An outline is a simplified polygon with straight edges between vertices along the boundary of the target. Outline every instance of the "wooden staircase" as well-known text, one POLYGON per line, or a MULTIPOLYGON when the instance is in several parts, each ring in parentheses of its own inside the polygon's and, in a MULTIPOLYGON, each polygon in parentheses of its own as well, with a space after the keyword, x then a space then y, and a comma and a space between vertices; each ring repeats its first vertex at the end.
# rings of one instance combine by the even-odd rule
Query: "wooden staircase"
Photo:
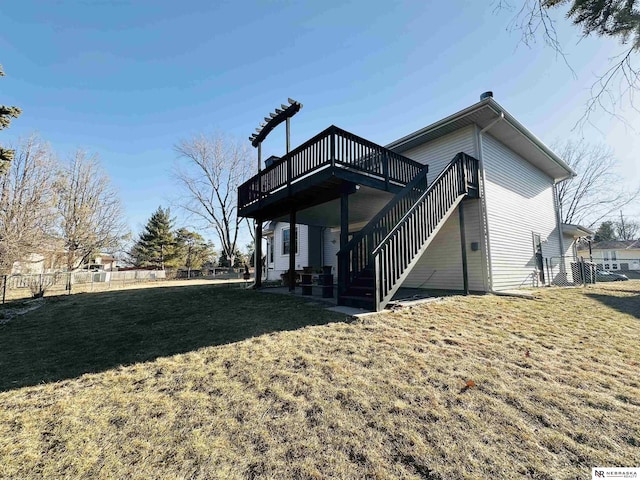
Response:
POLYGON ((442 226, 465 198, 479 198, 478 160, 466 154, 459 152, 433 182, 429 183, 427 179, 428 166, 424 167, 389 203, 338 252, 339 280, 338 304, 381 311, 392 298, 442 226))

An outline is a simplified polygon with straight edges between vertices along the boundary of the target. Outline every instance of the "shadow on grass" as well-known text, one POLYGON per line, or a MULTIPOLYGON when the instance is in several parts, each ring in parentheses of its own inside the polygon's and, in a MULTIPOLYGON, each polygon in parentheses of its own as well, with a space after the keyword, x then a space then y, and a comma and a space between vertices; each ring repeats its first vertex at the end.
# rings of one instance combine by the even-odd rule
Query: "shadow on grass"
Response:
POLYGON ((594 299, 605 305, 622 313, 628 314, 637 318, 640 319, 640 295, 637 291, 631 290, 615 290, 618 292, 622 292, 635 293, 636 295, 623 297, 619 296, 591 293, 586 293, 585 295, 590 298, 594 299))
POLYGON ((270 332, 289 330, 343 320, 344 316, 307 304, 305 300, 283 295, 273 295, 227 286, 196 285, 192 286, 153 288, 82 294, 48 298, 42 308, 17 317, 0 327, 0 391, 76 377, 85 373, 105 371, 117 366, 152 360, 159 357, 188 352, 202 347, 227 344, 270 332))

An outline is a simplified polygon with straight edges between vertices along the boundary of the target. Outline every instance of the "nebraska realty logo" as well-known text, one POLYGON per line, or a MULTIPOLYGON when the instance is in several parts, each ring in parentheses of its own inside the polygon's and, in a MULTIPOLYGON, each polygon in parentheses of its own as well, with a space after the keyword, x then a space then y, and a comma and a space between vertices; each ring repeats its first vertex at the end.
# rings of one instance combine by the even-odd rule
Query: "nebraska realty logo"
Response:
POLYGON ((593 467, 592 470, 592 480, 609 479, 640 479, 640 468, 609 467, 593 467))

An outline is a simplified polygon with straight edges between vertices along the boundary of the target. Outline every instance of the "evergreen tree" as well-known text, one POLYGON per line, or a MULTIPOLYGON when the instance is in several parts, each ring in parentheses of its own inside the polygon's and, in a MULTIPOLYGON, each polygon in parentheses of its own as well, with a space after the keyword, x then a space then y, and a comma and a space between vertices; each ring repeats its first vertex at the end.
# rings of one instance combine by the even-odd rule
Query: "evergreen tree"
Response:
MULTIPOLYGON (((11 118, 17 118, 21 113, 21 109, 17 107, 0 105, 0 130, 8 127, 11 121, 11 118)), ((2 175, 8 171, 10 164, 14 157, 14 151, 0 147, 0 175, 2 175)), ((0 77, 5 75, 0 64, 0 77)))
POLYGON ((255 261, 255 240, 252 240, 251 242, 246 245, 246 260, 247 260, 250 267, 254 267, 255 261))
POLYGON ((640 11, 635 0, 544 0, 543 5, 549 7, 557 5, 571 3, 567 16, 571 18, 576 26, 581 26, 585 35, 595 33, 601 36, 619 37, 623 43, 630 43, 634 49, 640 50, 640 11))
POLYGON ((218 266, 223 267, 227 267, 240 268, 244 263, 244 258, 242 254, 239 249, 236 249, 233 259, 233 264, 232 266, 225 252, 221 252, 219 259, 218 266))
POLYGON ((213 245, 205 240, 201 235, 196 232, 192 232, 185 228, 180 228, 175 232, 176 242, 176 257, 178 265, 186 267, 189 271, 193 269, 200 269, 203 263, 210 261, 214 254, 213 245))
POLYGON ((594 236, 594 241, 597 242, 615 240, 616 238, 614 223, 611 221, 605 221, 600 224, 594 236))
POLYGON ((166 266, 175 266, 176 252, 176 240, 175 235, 172 230, 173 220, 170 215, 170 208, 163 209, 160 206, 148 221, 142 234, 132 250, 131 255, 136 266, 151 266, 158 267, 164 270, 166 266))

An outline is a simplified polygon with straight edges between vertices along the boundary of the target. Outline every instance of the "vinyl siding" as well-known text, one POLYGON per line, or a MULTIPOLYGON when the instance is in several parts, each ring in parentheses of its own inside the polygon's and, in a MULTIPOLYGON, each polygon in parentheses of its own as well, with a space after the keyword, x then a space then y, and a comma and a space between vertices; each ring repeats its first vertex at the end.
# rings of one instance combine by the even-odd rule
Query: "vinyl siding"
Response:
MULTIPOLYGON (((462 290, 463 283, 458 211, 451 215, 402 285, 407 288, 444 289, 462 290)), ((437 139, 401 153, 418 162, 429 165, 429 176, 430 181, 436 178, 458 153, 462 152, 477 157, 475 126, 469 126, 437 139)), ((469 279, 469 289, 474 290, 486 290, 482 265, 482 253, 481 248, 472 253, 470 246, 471 242, 481 242, 481 206, 478 200, 464 202, 465 222, 469 279)))
POLYGON ((500 142, 486 133, 483 137, 483 157, 485 172, 485 197, 489 229, 493 285, 494 290, 517 288, 537 285, 536 266, 532 237, 533 233, 540 234, 543 241, 543 257, 554 258, 558 263, 561 252, 554 207, 553 180, 500 142))
MULTIPOLYGON (((462 258, 460 240, 459 213, 457 209, 446 221, 405 281, 402 286, 408 288, 442 289, 463 290, 462 258)), ((482 291, 486 290, 482 265, 482 252, 480 248, 475 251, 471 251, 471 243, 477 242, 480 247, 481 229, 480 200, 470 200, 462 203, 465 216, 465 229, 469 286, 470 290, 482 291)))
POLYGON ((324 229, 323 242, 323 251, 324 265, 328 266, 332 265, 332 272, 334 276, 334 281, 337 281, 338 261, 337 254, 340 249, 340 235, 339 230, 333 231, 329 228, 324 229))
MULTIPOLYGON (((615 249, 613 250, 609 249, 605 251, 609 253, 609 260, 604 260, 604 256, 605 250, 596 249, 592 250, 593 262, 604 265, 606 264, 610 265, 608 271, 616 272, 616 271, 621 270, 621 263, 628 264, 628 268, 632 270, 640 270, 640 249, 615 249), (611 260, 611 251, 616 251, 616 260, 611 260), (618 267, 615 271, 613 268, 614 264, 618 267)), ((582 256, 587 262, 589 259, 589 254, 588 250, 582 250, 578 252, 578 256, 582 256)))
POLYGON ((476 157, 476 139, 474 126, 469 126, 435 140, 406 151, 401 154, 423 164, 428 164, 429 168, 428 179, 433 180, 443 170, 458 153, 463 152, 476 157))
MULTIPOLYGON (((571 263, 578 261, 575 254, 575 248, 576 240, 570 235, 563 235, 563 239, 564 251, 563 255, 564 257, 564 267, 566 274, 566 284, 571 284, 574 280, 571 263)), ((560 277, 557 282, 560 284, 562 279, 560 277)))
MULTIPOLYGON (((282 254, 282 231, 289 228, 289 224, 285 222, 278 222, 274 228, 273 237, 269 238, 269 242, 274 241, 274 261, 270 263, 269 250, 266 251, 267 257, 267 280, 280 280, 280 275, 289 269, 289 254, 282 254)), ((300 270, 308 264, 308 225, 297 225, 298 231, 298 252, 296 255, 296 270, 300 270)))

